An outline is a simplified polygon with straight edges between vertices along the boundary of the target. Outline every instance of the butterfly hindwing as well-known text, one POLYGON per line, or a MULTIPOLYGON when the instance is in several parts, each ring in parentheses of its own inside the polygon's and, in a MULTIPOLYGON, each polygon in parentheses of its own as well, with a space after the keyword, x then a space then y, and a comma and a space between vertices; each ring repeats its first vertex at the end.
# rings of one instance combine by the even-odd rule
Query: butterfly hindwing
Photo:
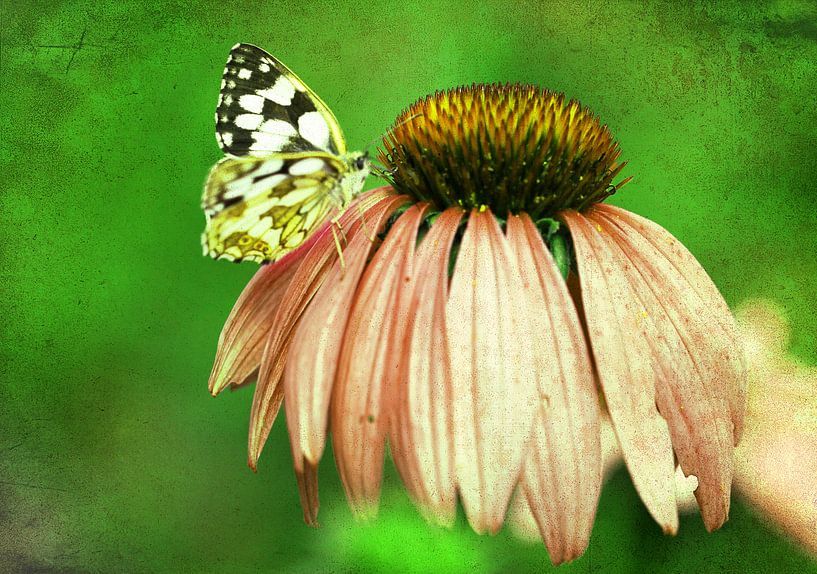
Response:
POLYGON ((223 258, 233 261, 249 261, 260 262, 278 259, 301 244, 325 219, 332 208, 338 205, 336 186, 346 167, 336 156, 327 153, 309 152, 305 153, 278 154, 264 158, 226 158, 214 166, 207 179, 202 203, 207 219, 207 227, 202 239, 205 253, 215 258, 223 258))
POLYGON ((231 51, 224 71, 216 114, 216 137, 223 151, 229 155, 262 157, 274 153, 317 150, 342 156, 346 151, 342 132, 335 117, 321 99, 284 65, 262 49, 249 44, 237 44, 231 51))

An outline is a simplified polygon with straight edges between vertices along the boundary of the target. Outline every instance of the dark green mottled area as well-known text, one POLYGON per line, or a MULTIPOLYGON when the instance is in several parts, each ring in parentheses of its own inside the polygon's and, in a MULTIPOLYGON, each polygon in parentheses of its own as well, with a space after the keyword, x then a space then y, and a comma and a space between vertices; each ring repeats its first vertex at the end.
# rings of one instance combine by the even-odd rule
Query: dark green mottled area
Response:
MULTIPOLYGON (((664 225, 695 253, 733 306, 752 296, 772 297, 784 306, 794 326, 793 350, 807 362, 817 361, 815 326, 817 119, 817 9, 812 2, 712 2, 684 8, 681 2, 446 3, 292 2, 33 2, 2 0, 0 16, 0 112, 2 339, 0 367, 0 571, 59 572, 452 571, 547 571, 545 550, 503 534, 478 538, 460 521, 451 532, 426 526, 407 501, 393 472, 387 479, 381 518, 367 526, 353 525, 330 459, 322 467, 322 530, 302 525, 283 420, 274 429, 256 476, 245 468, 246 429, 251 390, 210 399, 205 386, 220 326, 254 267, 218 263, 200 256, 199 236, 204 220, 198 205, 204 174, 220 155, 213 136, 213 113, 226 53, 237 40, 262 45, 296 70, 334 108, 353 147, 361 147, 384 131, 401 109, 428 92, 461 84, 496 81, 534 82, 576 98, 599 114, 619 139, 634 181, 612 200, 664 225)), ((589 551, 561 572, 817 572, 817 565, 773 531, 738 498, 729 523, 718 534, 706 534, 698 516, 684 517, 678 537, 664 537, 642 508, 625 474, 620 473, 605 487, 589 551)))

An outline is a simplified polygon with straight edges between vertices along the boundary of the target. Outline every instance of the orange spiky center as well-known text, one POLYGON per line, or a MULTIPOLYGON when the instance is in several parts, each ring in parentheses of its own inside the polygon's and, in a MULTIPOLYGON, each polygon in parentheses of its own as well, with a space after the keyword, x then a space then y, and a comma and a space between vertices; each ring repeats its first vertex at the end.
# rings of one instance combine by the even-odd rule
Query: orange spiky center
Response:
POLYGON ((384 138, 379 155, 395 188, 420 200, 429 201, 439 209, 458 205, 466 209, 488 207, 501 218, 511 213, 525 212, 535 218, 548 217, 565 207, 580 210, 602 201, 628 182, 630 177, 617 184, 611 183, 626 164, 617 162, 621 150, 605 124, 601 125, 597 117, 575 100, 566 100, 565 95, 530 85, 477 84, 434 93, 418 100, 399 116, 384 138))

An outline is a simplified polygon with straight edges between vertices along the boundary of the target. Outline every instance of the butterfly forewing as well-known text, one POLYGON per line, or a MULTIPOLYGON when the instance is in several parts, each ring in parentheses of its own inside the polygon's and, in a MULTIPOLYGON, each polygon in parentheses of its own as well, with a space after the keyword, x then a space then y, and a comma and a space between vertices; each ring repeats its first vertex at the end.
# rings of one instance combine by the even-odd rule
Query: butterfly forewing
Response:
POLYGON ((238 44, 231 50, 224 73, 216 114, 216 135, 221 148, 228 156, 213 167, 208 175, 202 202, 208 224, 202 238, 205 253, 217 259, 263 262, 277 260, 300 245, 327 217, 333 207, 344 208, 361 189, 369 168, 364 153, 347 154, 343 135, 334 116, 316 94, 283 64, 260 48, 247 44, 238 44))
POLYGON ((281 154, 268 158, 227 158, 218 163, 211 171, 206 184, 203 205, 208 222, 203 238, 204 252, 216 258, 223 258, 233 261, 251 261, 260 262, 277 259, 298 246, 321 224, 338 201, 333 194, 344 164, 331 154, 312 152, 311 153, 281 154))
POLYGON ((346 153, 343 136, 336 119, 326 105, 293 72, 264 50, 249 44, 237 44, 231 51, 225 68, 216 113, 216 137, 224 152, 234 156, 254 156, 261 157, 274 153, 318 150, 338 154, 346 153))

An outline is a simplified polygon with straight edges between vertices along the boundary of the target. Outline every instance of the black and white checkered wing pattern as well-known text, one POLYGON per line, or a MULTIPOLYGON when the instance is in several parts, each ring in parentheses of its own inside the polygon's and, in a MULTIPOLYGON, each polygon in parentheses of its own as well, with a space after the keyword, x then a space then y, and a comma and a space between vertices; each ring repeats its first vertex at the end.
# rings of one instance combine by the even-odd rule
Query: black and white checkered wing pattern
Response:
POLYGON ((288 152, 323 151, 338 155, 346 153, 343 135, 335 117, 324 103, 300 79, 278 60, 260 48, 249 44, 238 44, 231 50, 224 72, 216 113, 216 136, 221 149, 228 155, 262 157, 273 153, 288 152))

